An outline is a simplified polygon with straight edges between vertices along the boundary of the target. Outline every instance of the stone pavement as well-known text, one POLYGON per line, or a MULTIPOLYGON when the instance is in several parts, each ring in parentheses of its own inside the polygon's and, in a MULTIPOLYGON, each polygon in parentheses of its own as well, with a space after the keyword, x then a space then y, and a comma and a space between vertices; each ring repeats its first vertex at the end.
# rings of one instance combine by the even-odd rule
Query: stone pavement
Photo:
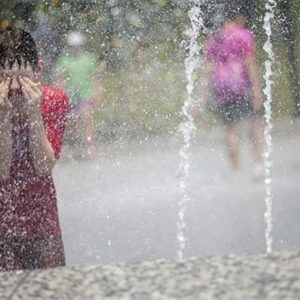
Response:
POLYGON ((281 252, 268 255, 262 254, 251 256, 242 255, 238 256, 232 255, 224 257, 194 258, 189 258, 180 262, 161 260, 137 263, 125 263, 113 265, 98 265, 87 267, 64 268, 42 271, 7 273, 0 274, 0 300, 7 300, 35 299, 52 300, 133 299, 141 300, 154 299, 201 299, 208 300, 212 299, 233 300, 278 300, 287 299, 295 300, 300 299, 300 253, 281 252))

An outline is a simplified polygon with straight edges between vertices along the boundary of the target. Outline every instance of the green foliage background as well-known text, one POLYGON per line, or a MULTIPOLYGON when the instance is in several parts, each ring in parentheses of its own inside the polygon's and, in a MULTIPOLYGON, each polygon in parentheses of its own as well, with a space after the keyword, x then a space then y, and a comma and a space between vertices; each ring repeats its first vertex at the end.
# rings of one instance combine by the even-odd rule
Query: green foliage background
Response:
MULTIPOLYGON (((46 20, 54 35, 49 45, 42 45, 42 53, 47 56, 49 51, 53 52, 48 58, 47 80, 51 80, 51 68, 55 63, 57 56, 64 48, 68 31, 77 30, 84 32, 88 38, 88 48, 98 56, 103 86, 105 90, 105 97, 98 118, 98 126, 102 138, 108 140, 124 137, 129 138, 174 133, 180 121, 180 108, 185 96, 184 61, 186 53, 179 43, 185 38, 184 31, 189 25, 187 12, 191 3, 186 0, 91 0, 87 1, 57 0, 28 1, 5 0, 1 1, 0 22, 2 28, 8 24, 16 24, 34 32, 38 32, 40 19, 46 20), (51 47, 55 41, 55 47, 51 47)), ((299 36, 300 20, 300 4, 298 0, 277 0, 276 21, 273 25, 273 42, 275 55, 274 72, 274 89, 273 112, 276 117, 292 116, 294 112, 294 102, 289 72, 288 50, 291 44, 285 38, 283 23, 285 17, 283 8, 287 2, 292 9, 293 28, 297 34, 295 41, 297 58, 300 52, 299 36)), ((265 55, 262 46, 266 38, 262 27, 265 1, 259 0, 253 1, 243 0, 248 9, 248 26, 254 31, 257 41, 257 53, 261 73, 263 75, 265 55)), ((213 27, 212 21, 215 14, 214 9, 223 1, 211 0, 203 8, 205 24, 209 24, 208 33, 213 27)), ((199 126, 210 126, 217 123, 213 113, 197 116, 199 126)), ((195 74, 195 78, 201 78, 201 74, 195 74)), ((207 34, 203 34, 200 45, 207 34)), ((200 92, 197 97, 203 97, 200 92)))

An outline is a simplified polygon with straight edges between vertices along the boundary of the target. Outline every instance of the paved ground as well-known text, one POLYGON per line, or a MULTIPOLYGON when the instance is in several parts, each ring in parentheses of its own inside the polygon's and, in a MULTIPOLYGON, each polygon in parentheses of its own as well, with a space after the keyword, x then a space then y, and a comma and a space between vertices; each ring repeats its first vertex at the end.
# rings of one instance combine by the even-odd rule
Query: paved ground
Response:
MULTIPOLYGON (((62 160, 55 169, 55 178, 57 189, 60 213, 68 265, 145 260, 160 258, 173 259, 176 254, 176 226, 179 196, 176 175, 179 163, 178 140, 174 137, 141 142, 133 144, 116 144, 103 146, 102 159, 98 161, 69 161, 67 149, 62 160)), ((251 161, 245 127, 242 131, 242 169, 238 174, 234 174, 229 167, 222 139, 222 130, 218 129, 198 132, 192 151, 191 171, 188 189, 192 200, 187 207, 186 215, 188 243, 185 256, 195 256, 220 255, 232 253, 256 253, 265 251, 263 214, 265 209, 263 181, 253 181, 251 161)), ((274 250, 300 250, 300 151, 300 122, 276 122, 274 129, 273 203, 274 233, 274 250)))
POLYGON ((173 300, 178 299, 183 300, 206 299, 239 300, 243 299, 252 300, 294 300, 299 299, 300 289, 299 273, 300 269, 300 253, 285 253, 281 252, 268 255, 257 255, 253 256, 239 255, 234 255, 223 257, 195 258, 189 258, 179 262, 162 260, 136 263, 126 263, 107 265, 97 265, 79 268, 66 268, 47 270, 26 271, 0 273, 0 299, 7 300, 39 299, 46 300, 55 300, 59 299, 70 300, 130 299, 143 300, 173 300))

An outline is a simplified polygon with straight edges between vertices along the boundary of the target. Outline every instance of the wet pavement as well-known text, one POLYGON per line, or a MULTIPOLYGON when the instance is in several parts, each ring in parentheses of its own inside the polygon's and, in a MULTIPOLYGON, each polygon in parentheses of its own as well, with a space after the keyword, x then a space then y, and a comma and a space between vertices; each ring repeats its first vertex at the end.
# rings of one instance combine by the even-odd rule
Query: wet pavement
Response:
MULTIPOLYGON (((161 258, 172 259, 176 257, 176 226, 179 196, 177 172, 179 163, 179 136, 143 140, 133 143, 101 144, 101 159, 96 161, 81 160, 77 161, 69 159, 70 150, 66 147, 62 159, 55 169, 55 180, 57 189, 60 215, 68 266, 112 262, 150 260, 161 258)), ((242 169, 236 173, 231 170, 223 143, 223 131, 219 128, 198 131, 192 150, 191 168, 188 189, 191 199, 186 210, 187 235, 188 240, 185 256, 200 256, 265 252, 264 231, 265 227, 263 217, 265 209, 263 179, 255 180, 252 173, 252 162, 247 133, 247 126, 243 125, 241 132, 241 151, 242 169)), ((300 249, 300 145, 300 122, 279 121, 274 125, 274 140, 273 190, 274 251, 286 250, 293 251, 300 249)))

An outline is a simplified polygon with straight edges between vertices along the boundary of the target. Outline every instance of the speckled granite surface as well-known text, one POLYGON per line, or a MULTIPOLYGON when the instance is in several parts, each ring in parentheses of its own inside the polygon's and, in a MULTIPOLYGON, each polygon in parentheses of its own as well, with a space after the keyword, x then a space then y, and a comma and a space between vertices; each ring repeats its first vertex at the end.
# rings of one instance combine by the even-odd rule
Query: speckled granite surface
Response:
POLYGON ((61 300, 68 299, 76 300, 93 299, 136 299, 140 300, 155 299, 223 299, 233 300, 238 299, 253 299, 257 300, 276 299, 300 299, 300 253, 276 253, 269 255, 213 257, 209 258, 190 258, 181 262, 159 261, 135 263, 127 263, 115 265, 104 265, 79 268, 65 268, 43 271, 4 273, 0 274, 0 299, 14 300, 25 299, 57 299, 61 300))

